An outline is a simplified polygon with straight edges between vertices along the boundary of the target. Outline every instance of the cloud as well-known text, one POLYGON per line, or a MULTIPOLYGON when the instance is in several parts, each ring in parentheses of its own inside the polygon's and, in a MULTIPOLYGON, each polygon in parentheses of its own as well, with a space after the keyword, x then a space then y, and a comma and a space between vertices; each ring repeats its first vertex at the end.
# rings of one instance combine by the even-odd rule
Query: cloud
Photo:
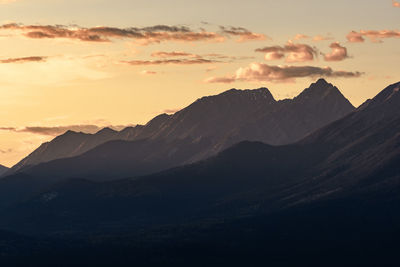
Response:
POLYGON ((400 7, 400 2, 398 2, 394 0, 392 0, 392 3, 393 7, 400 7))
POLYGON ((400 38, 400 31, 394 30, 382 30, 378 31, 372 30, 362 30, 358 32, 354 31, 350 32, 346 37, 349 42, 355 43, 360 42, 364 42, 366 37, 370 39, 370 41, 375 42, 382 42, 381 38, 382 39, 389 38, 400 38))
POLYGON ((285 55, 283 53, 279 52, 267 52, 264 57, 265 59, 265 60, 269 61, 282 59, 285 55))
POLYGON ((0 25, 0 29, 4 30, 21 31, 25 37, 36 39, 46 39, 63 38, 72 39, 89 42, 110 42, 112 38, 121 39, 134 39, 142 44, 159 43, 165 41, 187 41, 191 42, 198 41, 223 41, 224 37, 216 33, 203 31, 196 32, 184 26, 177 26, 159 25, 141 28, 131 27, 132 28, 100 27, 86 28, 78 26, 52 25, 24 25, 15 23, 0 25))
MULTIPOLYGON (((312 41, 316 42, 328 40, 332 40, 332 37, 330 37, 319 35, 317 35, 313 37, 312 36, 312 41)), ((296 34, 294 38, 294 40, 309 39, 311 38, 310 36, 302 34, 296 34)))
POLYGON ((296 36, 294 38, 295 40, 308 39, 311 37, 303 34, 296 34, 296 36))
POLYGON ((324 57, 325 61, 341 61, 349 57, 347 52, 347 48, 340 45, 339 42, 335 42, 331 44, 330 47, 332 49, 331 53, 325 54, 324 53, 324 57))
POLYGON ((230 27, 220 26, 220 29, 222 33, 227 35, 230 36, 238 36, 237 42, 257 41, 261 41, 265 40, 270 39, 269 37, 264 34, 256 33, 252 32, 245 28, 241 27, 230 27))
POLYGON ((154 71, 144 70, 139 73, 142 75, 155 75, 158 73, 154 71))
POLYGON ((162 111, 164 112, 162 113, 173 114, 181 110, 181 108, 176 108, 178 109, 166 109, 162 111))
POLYGON ((206 70, 206 72, 210 72, 216 70, 217 68, 217 66, 209 66, 206 70))
MULTIPOLYGON (((77 132, 92 133, 92 134, 97 132, 104 128, 104 126, 93 125, 87 124, 81 124, 83 125, 78 125, 56 126, 49 126, 51 127, 43 126, 29 126, 21 128, 9 127, 0 127, 0 131, 8 131, 20 133, 29 133, 41 135, 53 136, 57 136, 63 134, 69 130, 77 132)), ((110 125, 109 127, 116 130, 121 130, 124 128, 133 125, 115 125, 117 126, 110 125)))
POLYGON ((275 60, 283 58, 286 55, 285 61, 289 63, 300 62, 310 61, 314 60, 314 57, 318 57, 318 53, 317 49, 310 46, 306 44, 297 44, 289 42, 284 46, 273 46, 256 49, 255 51, 265 53, 265 60, 275 60))
POLYGON ((36 56, 32 56, 30 57, 25 57, 15 58, 11 58, 0 60, 0 63, 4 64, 9 63, 19 63, 36 62, 42 62, 46 60, 48 58, 46 57, 36 56))
POLYGON ((363 34, 353 31, 349 33, 346 37, 349 42, 353 43, 364 42, 365 40, 362 35, 363 34))
POLYGON ((170 65, 168 64, 175 65, 188 65, 203 64, 216 63, 220 61, 215 60, 202 58, 190 59, 185 58, 183 59, 172 59, 152 60, 137 60, 125 61, 121 61, 121 63, 123 63, 131 65, 170 65))
POLYGON ((316 42, 330 40, 332 40, 332 37, 325 36, 319 35, 317 35, 313 37, 313 41, 316 42))
POLYGON ((201 57, 198 55, 189 53, 181 51, 174 51, 170 52, 160 51, 156 51, 151 54, 152 57, 166 58, 171 57, 201 57))
POLYGON ((0 153, 3 154, 5 154, 12 153, 14 150, 10 148, 11 149, 7 149, 3 150, 5 149, 0 149, 0 153))
POLYGON ((254 33, 244 28, 238 27, 225 27, 221 26, 221 32, 211 32, 203 29, 195 30, 185 26, 178 26, 158 25, 147 27, 137 28, 139 27, 122 28, 102 26, 97 27, 87 28, 75 25, 70 26, 60 25, 26 25, 14 23, 0 25, 0 30, 20 32, 24 37, 35 39, 54 39, 59 38, 70 39, 88 42, 110 42, 114 39, 130 39, 141 45, 146 45, 168 41, 185 42, 194 42, 203 41, 222 42, 226 40, 226 37, 238 37, 237 42, 241 42, 255 40, 265 40, 267 37, 263 34, 254 33))
POLYGON ((313 77, 350 78, 359 77, 364 73, 358 72, 336 71, 329 67, 323 67, 323 68, 311 66, 272 66, 262 63, 251 63, 248 67, 240 68, 234 74, 223 77, 211 77, 205 80, 206 83, 232 83, 236 81, 257 82, 293 82, 297 78, 313 77))

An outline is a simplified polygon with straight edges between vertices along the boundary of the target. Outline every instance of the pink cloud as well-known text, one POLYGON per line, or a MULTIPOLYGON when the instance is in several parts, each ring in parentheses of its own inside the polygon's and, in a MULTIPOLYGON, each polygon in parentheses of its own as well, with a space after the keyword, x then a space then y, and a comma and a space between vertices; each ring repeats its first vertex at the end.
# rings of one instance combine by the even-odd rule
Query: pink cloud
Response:
POLYGON ((294 82, 296 78, 315 77, 350 78, 359 77, 364 73, 358 72, 336 71, 329 67, 301 66, 272 66, 262 63, 251 63, 248 67, 240 68, 233 75, 229 75, 222 77, 210 77, 205 80, 206 83, 232 83, 237 81, 256 82, 294 82))
POLYGON ((37 62, 42 62, 46 60, 47 58, 48 57, 36 56, 32 56, 30 57, 25 57, 15 58, 11 58, 0 60, 0 63, 4 64, 9 63, 20 63, 37 62))
POLYGON ((142 75, 155 75, 158 73, 154 71, 144 70, 139 73, 142 75))
POLYGON ((254 51, 259 52, 265 53, 265 60, 274 60, 282 58, 286 55, 285 61, 289 63, 299 62, 312 61, 316 56, 317 58, 318 53, 317 49, 310 46, 306 44, 297 44, 289 42, 284 46, 275 46, 260 48, 254 51))
POLYGON ((362 30, 358 32, 354 31, 351 32, 346 36, 348 41, 353 43, 358 42, 364 42, 366 37, 370 39, 370 41, 375 42, 382 42, 381 38, 382 39, 389 38, 400 38, 400 31, 394 30, 382 30, 378 31, 374 30, 362 30))
POLYGON ((198 55, 189 53, 181 51, 174 51, 170 52, 160 51, 156 51, 151 54, 152 57, 166 58, 171 57, 201 57, 198 55))
POLYGON ((313 41, 316 42, 330 40, 332 40, 332 37, 325 36, 319 35, 317 35, 313 37, 313 41))
POLYGON ((138 27, 122 28, 111 27, 105 26, 88 28, 82 27, 76 25, 72 26, 58 25, 26 25, 14 23, 6 24, 0 26, 0 30, 5 30, 18 32, 27 38, 38 39, 54 39, 59 38, 70 39, 88 42, 110 42, 114 39, 133 39, 137 44, 145 45, 169 41, 182 42, 221 42, 225 41, 227 37, 238 37, 237 42, 241 42, 259 40, 264 40, 268 38, 266 35, 252 32, 242 27, 225 27, 221 26, 221 32, 210 32, 203 29, 195 30, 185 26, 179 26, 157 25, 148 27, 136 28, 138 27))
POLYGON ((324 53, 324 57, 325 61, 341 61, 347 58, 348 58, 347 48, 342 46, 337 42, 335 42, 331 44, 330 47, 332 49, 331 53, 325 54, 324 53))
POLYGON ((363 34, 361 34, 357 32, 353 31, 349 33, 346 37, 349 42, 354 43, 364 42, 365 40, 362 35, 363 34))
POLYGON ((308 39, 311 37, 303 34, 296 34, 294 38, 295 40, 308 39))
POLYGON ((266 61, 278 60, 282 59, 285 55, 282 53, 281 52, 277 52, 273 51, 274 52, 267 52, 264 57, 266 61))
POLYGON ((182 59, 172 59, 152 60, 140 60, 122 61, 120 62, 125 63, 131 65, 188 65, 203 64, 216 63, 220 61, 218 61, 210 59, 199 58, 193 59, 184 58, 182 59))
POLYGON ((229 36, 235 36, 239 37, 236 41, 240 43, 242 42, 253 41, 261 41, 266 40, 271 38, 266 35, 260 33, 256 33, 252 32, 245 28, 241 27, 230 27, 220 26, 220 27, 222 34, 225 34, 229 36))

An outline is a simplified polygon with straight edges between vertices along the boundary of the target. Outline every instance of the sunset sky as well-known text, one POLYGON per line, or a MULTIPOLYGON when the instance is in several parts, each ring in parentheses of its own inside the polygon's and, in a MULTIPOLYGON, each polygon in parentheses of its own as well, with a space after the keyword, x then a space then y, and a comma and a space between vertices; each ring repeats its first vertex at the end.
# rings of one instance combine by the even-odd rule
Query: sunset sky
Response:
POLYGON ((249 88, 268 87, 277 100, 294 97, 316 79, 323 77, 338 87, 356 107, 388 85, 399 81, 400 43, 400 1, 384 0, 289 0, 212 0, 195 1, 172 0, 168 1, 102 0, 0 0, 0 164, 11 166, 46 141, 69 129, 93 132, 102 127, 111 125, 120 128, 127 125, 142 124, 161 112, 171 113, 186 106, 201 96, 217 94, 231 88, 249 88))

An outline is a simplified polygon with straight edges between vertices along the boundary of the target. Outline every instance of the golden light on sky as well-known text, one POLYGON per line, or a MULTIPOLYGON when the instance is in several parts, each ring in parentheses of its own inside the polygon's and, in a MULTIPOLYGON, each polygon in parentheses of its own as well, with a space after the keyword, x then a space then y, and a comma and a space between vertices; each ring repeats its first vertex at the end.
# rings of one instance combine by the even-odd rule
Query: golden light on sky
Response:
POLYGON ((386 0, 360 1, 283 0, 217 1, 187 1, 77 0, 16 0, 12 1, 0 1, 0 108, 0 164, 11 166, 38 146, 66 129, 94 132, 100 127, 112 125, 119 127, 146 122, 157 114, 179 110, 203 95, 216 94, 231 88, 255 88, 266 85, 278 100, 295 96, 317 78, 324 77, 339 88, 356 107, 389 84, 399 80, 398 63, 400 59, 400 9, 397 1, 386 0))

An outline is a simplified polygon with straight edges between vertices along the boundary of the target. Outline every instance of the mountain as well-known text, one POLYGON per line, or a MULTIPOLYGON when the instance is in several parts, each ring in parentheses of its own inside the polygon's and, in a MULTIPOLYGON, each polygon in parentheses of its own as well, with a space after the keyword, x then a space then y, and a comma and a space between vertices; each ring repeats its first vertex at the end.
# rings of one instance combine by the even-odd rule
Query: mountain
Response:
MULTIPOLYGON (((206 160, 146 176, 99 183, 83 179, 68 179, 33 192, 22 200, 1 211, 0 228, 39 236, 43 235, 61 237, 63 245, 80 240, 79 251, 65 250, 63 255, 75 256, 76 261, 86 260, 88 264, 110 262, 117 262, 122 265, 130 262, 150 266, 185 266, 192 262, 199 266, 228 264, 232 266, 261 263, 271 266, 371 266, 398 266, 397 245, 400 235, 400 216, 398 212, 400 205, 400 82, 386 88, 373 99, 368 101, 350 114, 308 135, 294 144, 274 146, 257 142, 242 142, 231 147, 206 160)), ((50 246, 39 255, 53 255, 46 252, 55 246, 50 246)))
POLYGON ((206 160, 147 176, 100 183, 79 179, 65 180, 48 187, 42 192, 10 209, 11 214, 18 214, 9 224, 15 226, 22 222, 25 227, 32 218, 36 218, 33 222, 45 220, 47 224, 35 225, 32 229, 37 230, 42 227, 47 231, 53 227, 67 227, 89 225, 123 228, 125 224, 143 227, 152 222, 162 222, 167 224, 207 218, 211 219, 232 218, 239 216, 247 216, 257 213, 268 213, 290 207, 336 199, 356 198, 367 195, 369 201, 379 197, 388 201, 397 200, 397 190, 400 179, 400 96, 398 83, 388 87, 369 102, 345 117, 317 131, 296 143, 282 146, 273 146, 257 142, 244 142, 237 144, 206 160))
POLYGON ((0 177, 10 169, 2 165, 0 165, 0 177))
POLYGON ((276 101, 266 88, 251 90, 230 90, 218 95, 201 98, 186 108, 172 115, 163 114, 158 116, 145 125, 126 129, 120 132, 108 132, 103 136, 69 132, 44 145, 21 162, 15 166, 14 170, 19 170, 31 175, 39 175, 73 177, 95 177, 106 179, 113 179, 131 175, 142 175, 181 165, 192 163, 214 155, 234 144, 245 140, 258 141, 274 145, 293 143, 315 130, 346 115, 355 109, 350 102, 342 95, 338 89, 321 78, 293 99, 276 101))
POLYGON ((94 134, 88 134, 80 132, 68 131, 62 135, 56 137, 50 142, 43 143, 42 145, 25 158, 12 167, 12 172, 20 171, 27 167, 36 165, 43 162, 47 162, 56 159, 67 157, 72 157, 83 153, 103 143, 120 138, 116 136, 117 132, 109 128, 105 128, 94 134))

